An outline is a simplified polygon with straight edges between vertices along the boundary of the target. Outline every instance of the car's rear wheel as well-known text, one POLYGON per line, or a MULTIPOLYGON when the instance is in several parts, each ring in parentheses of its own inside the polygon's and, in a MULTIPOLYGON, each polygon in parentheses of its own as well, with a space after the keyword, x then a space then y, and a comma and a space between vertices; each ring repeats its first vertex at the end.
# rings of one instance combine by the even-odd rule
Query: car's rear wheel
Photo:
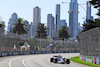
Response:
POLYGON ((50 58, 50 62, 53 62, 54 60, 54 58, 50 58))
POLYGON ((54 63, 57 63, 57 59, 54 59, 54 63))
POLYGON ((68 59, 66 59, 66 63, 69 64, 70 62, 70 60, 68 59))

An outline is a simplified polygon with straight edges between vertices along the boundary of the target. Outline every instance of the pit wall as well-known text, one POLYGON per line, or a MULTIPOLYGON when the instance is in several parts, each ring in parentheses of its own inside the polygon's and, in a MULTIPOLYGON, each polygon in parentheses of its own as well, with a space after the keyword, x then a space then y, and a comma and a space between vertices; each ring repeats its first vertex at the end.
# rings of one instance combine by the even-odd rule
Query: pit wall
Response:
POLYGON ((4 52, 0 52, 0 57, 9 56, 19 55, 23 55, 36 54, 43 54, 56 53, 79 53, 79 51, 2 51, 4 52))
POLYGON ((95 64, 100 65, 100 57, 96 57, 90 56, 80 55, 79 58, 80 60, 91 63, 95 64))

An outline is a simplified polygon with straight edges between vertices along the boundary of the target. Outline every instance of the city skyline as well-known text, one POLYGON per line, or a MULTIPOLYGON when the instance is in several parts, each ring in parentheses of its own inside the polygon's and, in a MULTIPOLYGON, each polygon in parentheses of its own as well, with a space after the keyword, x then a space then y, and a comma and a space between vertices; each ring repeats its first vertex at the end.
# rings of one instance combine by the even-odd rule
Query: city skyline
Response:
MULTIPOLYGON (((23 0, 19 2, 21 3, 17 2, 20 0, 15 1, 11 0, 10 1, 2 0, 0 2, 0 7, 1 11, 0 12, 0 16, 4 18, 2 20, 6 22, 5 25, 6 23, 6 27, 7 27, 9 20, 9 19, 14 12, 18 14, 19 17, 23 18, 28 21, 31 22, 33 21, 33 12, 32 12, 34 7, 39 6, 41 9, 41 21, 42 23, 46 23, 47 25, 47 19, 46 21, 47 17, 47 14, 52 14, 55 18, 55 11, 56 9, 55 8, 56 4, 60 4, 61 6, 61 19, 65 19, 66 20, 68 25, 69 25, 69 13, 68 15, 69 7, 69 3, 61 4, 61 2, 70 2, 70 0, 65 1, 67 0, 58 0, 60 1, 54 0, 56 1, 52 2, 53 0, 47 1, 45 0, 39 1, 35 0, 25 1, 24 2, 23 4, 23 0), (15 3, 20 3, 18 5, 15 3), (52 3, 52 5, 48 5, 51 3, 52 3), (32 3, 31 2, 33 2, 33 6, 32 3), (39 3, 40 2, 42 3, 39 3)), ((79 16, 79 21, 82 25, 84 20, 84 19, 81 18, 85 17, 86 18, 85 12, 79 5, 79 13, 80 11, 79 16)), ((92 17, 93 15, 95 19, 96 18, 98 17, 95 15, 97 11, 97 10, 93 8, 93 5, 92 8, 92 17)), ((87 0, 83 1, 78 0, 78 3, 86 3, 87 0)), ((86 5, 82 5, 85 9, 86 9, 86 5)))

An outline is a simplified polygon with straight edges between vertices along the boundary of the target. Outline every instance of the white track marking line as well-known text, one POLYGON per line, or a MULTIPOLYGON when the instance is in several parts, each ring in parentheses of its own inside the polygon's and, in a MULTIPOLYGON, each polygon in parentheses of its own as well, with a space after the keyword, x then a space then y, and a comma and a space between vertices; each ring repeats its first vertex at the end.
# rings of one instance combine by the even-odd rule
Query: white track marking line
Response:
POLYGON ((9 63, 9 67, 13 67, 11 65, 11 62, 19 58, 16 58, 12 59, 9 63))
POLYGON ((28 58, 26 58, 22 60, 22 64, 26 67, 29 67, 25 64, 25 60, 28 58))

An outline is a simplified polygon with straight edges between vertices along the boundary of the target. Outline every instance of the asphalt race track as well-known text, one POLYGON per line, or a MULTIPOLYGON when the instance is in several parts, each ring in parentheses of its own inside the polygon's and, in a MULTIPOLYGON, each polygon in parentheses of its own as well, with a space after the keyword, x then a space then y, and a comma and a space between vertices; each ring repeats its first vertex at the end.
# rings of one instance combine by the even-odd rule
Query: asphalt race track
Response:
POLYGON ((56 63, 52 63, 50 62, 50 58, 54 55, 62 55, 63 57, 70 58, 75 56, 79 56, 79 53, 62 53, 58 54, 41 54, 27 55, 11 56, 4 57, 0 57, 0 67, 89 67, 84 65, 83 65, 72 62, 69 64, 64 64, 56 63))

